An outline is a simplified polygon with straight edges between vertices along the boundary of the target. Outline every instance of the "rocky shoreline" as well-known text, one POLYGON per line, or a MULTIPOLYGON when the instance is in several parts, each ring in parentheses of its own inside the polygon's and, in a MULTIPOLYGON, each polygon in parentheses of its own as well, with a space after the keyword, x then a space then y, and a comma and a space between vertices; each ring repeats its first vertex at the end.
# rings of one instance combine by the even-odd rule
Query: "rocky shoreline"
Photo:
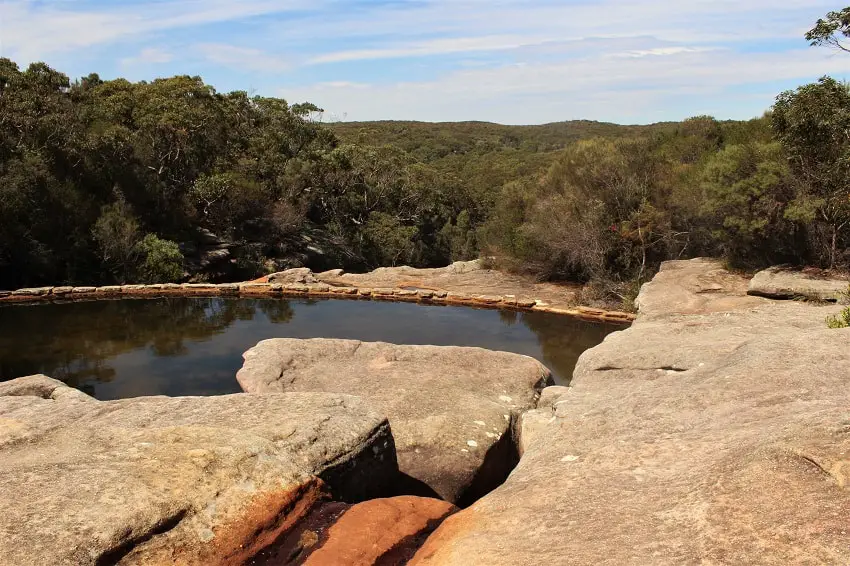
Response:
MULTIPOLYGON (((850 329, 830 330, 824 320, 841 308, 823 303, 771 300, 749 294, 750 279, 725 270, 720 262, 700 259, 668 262, 638 296, 639 314, 631 328, 609 335, 602 344, 585 352, 578 361, 571 386, 544 388, 536 410, 524 413, 519 428, 522 459, 505 483, 472 506, 446 519, 409 563, 416 566, 440 566, 545 564, 676 565, 680 564, 843 565, 850 563, 850 344, 850 329)), ((810 281, 784 281, 795 297, 810 281)))
POLYGON ((84 287, 59 286, 0 291, 0 304, 129 299, 150 299, 171 297, 290 298, 335 299, 409 302, 425 304, 541 312, 577 317, 582 319, 623 324, 627 324, 634 320, 634 314, 574 305, 575 291, 550 284, 529 283, 521 278, 478 267, 478 262, 463 262, 441 269, 421 270, 409 268, 383 268, 369 274, 345 274, 338 270, 316 274, 306 268, 295 269, 275 274, 258 282, 219 284, 167 284, 84 287), (467 280, 459 282, 446 275, 467 276, 467 280), (482 289, 489 289, 494 294, 481 294, 482 289), (468 280, 469 274, 474 274, 476 279, 468 280))
MULTIPOLYGON (((407 346, 339 340, 268 340, 249 350, 237 379, 247 393, 209 398, 143 398, 101 402, 46 376, 31 376, 0 384, 0 552, 10 564, 31 564, 33 556, 55 564, 310 564, 449 566, 547 564, 819 564, 845 565, 850 561, 850 329, 827 329, 825 318, 839 310, 824 293, 817 302, 769 300, 812 295, 828 285, 782 271, 781 286, 731 273, 715 260, 666 262, 658 275, 640 290, 637 321, 581 355, 570 387, 550 386, 546 368, 524 356, 470 348, 407 346), (516 457, 496 482, 477 482, 491 456, 509 444, 516 457)), ((343 289, 359 276, 294 270, 273 276, 274 281, 228 286, 244 296, 331 293, 330 279, 343 289)), ((426 273, 409 285, 353 288, 379 300, 449 300, 429 287, 450 286, 457 273, 426 273), (374 289, 415 291, 415 296, 378 293, 374 289)), ((212 286, 155 286, 151 291, 206 296, 212 286)), ((145 297, 138 285, 126 291, 93 291, 95 298, 145 297)), ((55 290, 8 296, 54 300, 67 295, 55 290)), ((410 272, 373 275, 372 281, 394 283, 410 272)), ((829 281, 831 293, 845 282, 829 281)))

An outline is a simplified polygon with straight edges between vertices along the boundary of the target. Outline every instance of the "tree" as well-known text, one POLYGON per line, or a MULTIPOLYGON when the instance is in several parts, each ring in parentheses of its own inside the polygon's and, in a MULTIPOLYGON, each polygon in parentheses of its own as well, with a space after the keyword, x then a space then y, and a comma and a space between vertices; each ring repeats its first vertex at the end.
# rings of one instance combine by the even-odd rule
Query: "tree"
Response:
POLYGON ((699 184, 704 196, 703 212, 713 229, 713 238, 721 247, 719 252, 737 265, 752 267, 781 263, 806 261, 806 246, 800 247, 797 236, 802 228, 785 216, 787 207, 795 196, 795 184, 781 146, 778 142, 731 145, 712 155, 699 174, 699 184))
POLYGON ((816 241, 815 246, 826 250, 816 258, 827 267, 835 267, 839 259, 839 251, 850 227, 850 90, 847 85, 828 77, 823 77, 816 83, 803 86, 794 91, 786 91, 778 96, 771 117, 772 126, 788 156, 790 167, 801 183, 796 196, 786 211, 787 218, 803 223, 811 223, 816 241))
POLYGON ((100 215, 92 229, 92 234, 96 243, 99 254, 105 266, 120 283, 125 283, 133 277, 139 253, 138 245, 140 237, 139 224, 126 202, 121 197, 111 205, 104 206, 100 215))
POLYGON ((396 217, 380 212, 372 212, 364 228, 364 235, 366 242, 365 250, 367 257, 373 265, 387 265, 394 266, 408 263, 412 258, 414 247, 413 239, 416 233, 416 227, 403 225, 396 217))
POLYGON ((850 48, 843 43, 843 38, 850 38, 850 7, 837 11, 832 11, 827 14, 825 18, 819 19, 814 27, 806 33, 805 38, 809 41, 812 46, 827 46, 841 50, 846 52, 850 52, 850 48))
POLYGON ((605 140, 594 139, 580 142, 566 149, 552 166, 538 187, 536 196, 525 214, 526 219, 513 239, 526 264, 544 277, 586 280, 642 280, 676 246, 679 235, 673 228, 669 198, 667 165, 657 156, 653 141, 642 139, 605 140))

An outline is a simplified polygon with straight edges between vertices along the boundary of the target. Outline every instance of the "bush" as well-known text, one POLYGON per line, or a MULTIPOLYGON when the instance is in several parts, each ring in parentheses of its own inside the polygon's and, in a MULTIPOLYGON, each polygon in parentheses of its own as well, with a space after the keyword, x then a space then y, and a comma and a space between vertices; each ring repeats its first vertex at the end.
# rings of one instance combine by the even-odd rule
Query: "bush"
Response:
POLYGON ((828 327, 832 329, 850 328, 850 307, 846 307, 842 312, 837 315, 828 317, 827 322, 828 327))
POLYGON ((597 279, 626 280, 647 278, 660 261, 667 258, 670 248, 674 247, 676 236, 671 226, 671 213, 665 162, 654 154, 654 141, 643 139, 604 140, 596 139, 577 143, 565 150, 535 190, 534 198, 506 198, 504 201, 524 205, 501 210, 485 231, 491 246, 505 251, 543 278, 590 281, 597 279), (497 220, 503 224, 498 228, 492 224, 497 220))
POLYGON ((806 243, 800 239, 798 225, 787 217, 787 203, 793 199, 795 186, 781 145, 774 142, 731 145, 712 155, 699 173, 699 183, 704 195, 703 214, 709 226, 713 227, 711 237, 719 247, 718 252, 727 258, 732 265, 755 268, 782 263, 799 263, 806 256, 806 243))
MULTIPOLYGON (((841 311, 838 315, 828 317, 826 321, 829 328, 835 329, 846 328, 850 327, 850 306, 841 311)), ((844 295, 845 303, 850 302, 850 287, 844 295)))
POLYGON ((104 266, 117 281, 124 283, 132 278, 134 268, 138 260, 139 244, 139 224, 128 205, 119 194, 119 199, 112 204, 102 207, 101 214, 92 228, 92 235, 95 241, 98 254, 104 266))
POLYGON ((138 270, 141 281, 145 283, 163 283, 180 281, 184 276, 183 267, 183 257, 176 242, 160 239, 154 234, 147 234, 143 240, 137 245, 139 253, 144 259, 141 263, 138 270))

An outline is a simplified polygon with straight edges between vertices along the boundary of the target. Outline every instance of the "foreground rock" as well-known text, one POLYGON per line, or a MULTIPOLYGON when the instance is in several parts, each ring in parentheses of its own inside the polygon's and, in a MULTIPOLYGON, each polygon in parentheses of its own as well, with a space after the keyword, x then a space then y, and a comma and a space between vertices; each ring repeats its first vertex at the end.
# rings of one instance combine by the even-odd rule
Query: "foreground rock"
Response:
POLYGON ((464 503, 473 500, 498 485, 512 468, 515 457, 511 433, 512 417, 535 406, 539 390, 551 381, 550 373, 543 365, 529 357, 477 348, 396 345, 342 340, 318 339, 310 340, 276 339, 264 341, 244 354, 245 364, 236 377, 244 390, 250 393, 317 391, 352 394, 363 398, 389 417, 395 440, 400 470, 415 480, 407 489, 423 494, 436 494, 447 501, 464 503))
POLYGON ((750 282, 748 291, 750 295, 779 299, 799 299, 819 301, 839 302, 847 298, 847 293, 850 286, 850 280, 833 276, 826 276, 817 272, 779 267, 775 267, 758 272, 750 282))
POLYGON ((295 564, 306 566, 392 566, 406 563, 429 534, 449 515, 457 511, 456 506, 442 500, 407 496, 385 499, 377 499, 351 506, 343 503, 329 503, 316 507, 306 519, 277 545, 251 563, 257 566, 281 566, 295 564))
POLYGON ((144 398, 102 403, 45 376, 33 376, 0 384, 0 556, 4 565, 49 564, 53 565, 150 564, 210 565, 243 563, 300 520, 327 494, 354 501, 377 495, 398 474, 388 422, 358 399, 340 395, 303 393, 262 396, 238 395, 208 398, 144 398))
POLYGON ((828 330, 823 319, 839 308, 746 297, 747 280, 726 273, 717 262, 696 260, 667 263, 653 282, 643 288, 639 302, 647 310, 630 329, 612 335, 580 358, 571 388, 546 390, 523 430, 524 457, 504 485, 468 509, 448 518, 416 555, 411 565, 609 564, 613 565, 700 564, 849 564, 850 555, 850 330, 828 330))

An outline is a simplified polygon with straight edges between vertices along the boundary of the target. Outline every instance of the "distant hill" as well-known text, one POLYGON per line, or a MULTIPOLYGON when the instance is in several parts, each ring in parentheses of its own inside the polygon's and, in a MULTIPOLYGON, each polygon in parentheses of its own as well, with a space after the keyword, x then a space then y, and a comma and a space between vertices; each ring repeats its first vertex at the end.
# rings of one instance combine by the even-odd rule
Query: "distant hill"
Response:
POLYGON ((436 123, 409 121, 343 122, 327 124, 344 142, 371 145, 391 145, 402 149, 424 162, 433 162, 451 155, 479 154, 509 150, 518 150, 528 153, 546 153, 562 149, 571 143, 581 139, 596 137, 617 137, 648 133, 654 131, 673 131, 677 123, 662 123, 645 126, 635 126, 583 120, 577 120, 540 125, 518 126, 504 125, 487 122, 444 122, 436 123))

